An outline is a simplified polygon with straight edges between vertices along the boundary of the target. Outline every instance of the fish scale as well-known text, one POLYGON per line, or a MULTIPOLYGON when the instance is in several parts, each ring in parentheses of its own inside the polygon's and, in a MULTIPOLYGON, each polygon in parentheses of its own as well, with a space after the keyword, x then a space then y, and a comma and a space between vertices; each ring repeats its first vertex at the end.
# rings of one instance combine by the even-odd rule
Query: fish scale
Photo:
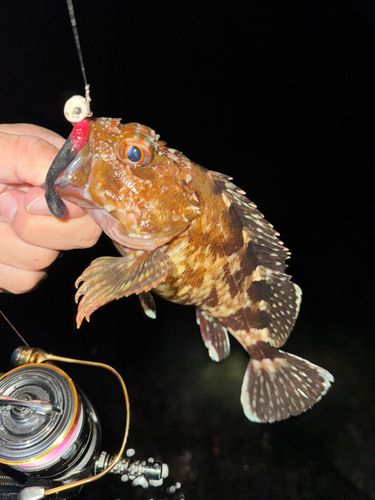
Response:
MULTIPOLYGON (((119 119, 84 119, 88 131, 86 145, 78 152, 75 128, 53 163, 49 172, 46 197, 52 212, 58 216, 63 199, 72 201, 83 207, 112 239, 121 256, 117 258, 99 257, 88 267, 77 281, 77 300, 82 297, 78 306, 77 325, 109 301, 137 293, 147 316, 156 317, 155 306, 150 290, 172 302, 197 307, 197 319, 204 343, 212 360, 221 361, 230 354, 229 332, 240 343, 250 356, 241 391, 241 401, 246 416, 254 422, 275 422, 306 411, 326 393, 334 379, 328 371, 303 359, 278 349, 287 341, 299 311, 302 292, 285 272, 289 251, 278 238, 278 234, 229 176, 205 169, 166 145, 152 129, 136 123, 122 125, 119 119)), ((80 121, 79 130, 81 139, 83 126, 80 121)))

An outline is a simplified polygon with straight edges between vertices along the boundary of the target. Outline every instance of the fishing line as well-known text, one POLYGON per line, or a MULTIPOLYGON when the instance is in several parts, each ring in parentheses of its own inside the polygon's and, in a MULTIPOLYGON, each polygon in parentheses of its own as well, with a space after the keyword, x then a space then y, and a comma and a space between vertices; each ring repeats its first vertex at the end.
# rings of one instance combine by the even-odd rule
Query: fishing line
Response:
POLYGON ((31 347, 29 345, 18 331, 8 319, 2 311, 0 309, 0 313, 6 321, 18 336, 25 345, 29 348, 31 347))
MULTIPOLYGON (((78 55, 81 71, 83 78, 85 89, 85 96, 88 106, 91 100, 90 93, 90 86, 87 79, 86 74, 83 58, 79 35, 77 25, 73 4, 73 0, 66 0, 70 19, 71 24, 73 32, 74 39, 78 55)), ((93 116, 89 106, 89 114, 86 116, 93 116)))

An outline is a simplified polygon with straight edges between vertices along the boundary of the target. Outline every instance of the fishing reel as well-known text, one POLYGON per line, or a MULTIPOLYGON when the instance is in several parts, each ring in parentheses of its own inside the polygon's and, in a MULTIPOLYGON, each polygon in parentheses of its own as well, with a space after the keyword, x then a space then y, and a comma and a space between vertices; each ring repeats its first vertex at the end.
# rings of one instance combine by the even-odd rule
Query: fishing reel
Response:
POLYGON ((120 475, 122 481, 132 480, 141 485, 159 486, 168 475, 168 466, 149 458, 147 461, 134 461, 127 457, 123 457, 129 428, 129 403, 125 384, 117 371, 108 365, 101 363, 70 359, 48 354, 39 348, 19 347, 12 354, 11 361, 15 368, 0 377, 0 497, 22 500, 38 500, 54 495, 65 498, 78 494, 83 485, 96 480, 110 472, 120 475), (120 383, 124 394, 126 410, 125 430, 121 448, 114 458, 101 449, 101 429, 98 415, 89 400, 83 392, 62 369, 50 362, 55 361, 82 364, 107 369, 115 375, 120 383))

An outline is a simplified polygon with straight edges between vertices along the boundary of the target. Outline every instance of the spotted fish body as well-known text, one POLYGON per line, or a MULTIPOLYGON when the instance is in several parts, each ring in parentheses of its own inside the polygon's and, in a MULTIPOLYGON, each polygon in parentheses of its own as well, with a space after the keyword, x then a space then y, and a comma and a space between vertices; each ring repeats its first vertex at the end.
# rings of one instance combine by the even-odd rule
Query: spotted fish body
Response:
POLYGON ((148 316, 155 317, 155 305, 149 290, 172 302, 195 306, 203 340, 213 361, 220 361, 230 354, 229 333, 233 335, 249 354, 250 360, 242 385, 241 400, 246 416, 255 422, 274 422, 305 411, 326 393, 334 379, 329 372, 307 361, 277 349, 285 343, 293 327, 301 301, 301 290, 285 273, 285 263, 288 253, 273 228, 239 188, 232 183, 230 177, 204 168, 192 162, 181 153, 167 147, 150 128, 134 123, 123 125, 116 119, 102 118, 85 120, 88 129, 86 145, 77 153, 74 128, 64 150, 72 146, 74 160, 67 166, 56 156, 47 185, 47 200, 53 212, 52 199, 74 201, 85 209, 113 240, 122 257, 102 257, 94 261, 77 281, 77 300, 82 296, 78 307, 77 322, 78 326, 98 308, 112 300, 137 293, 148 316))

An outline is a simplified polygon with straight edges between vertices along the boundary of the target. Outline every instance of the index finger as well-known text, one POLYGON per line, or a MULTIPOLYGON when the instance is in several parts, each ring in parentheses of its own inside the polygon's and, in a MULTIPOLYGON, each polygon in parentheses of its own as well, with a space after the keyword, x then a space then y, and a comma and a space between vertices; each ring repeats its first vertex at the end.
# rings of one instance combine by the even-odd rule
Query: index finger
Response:
POLYGON ((47 171, 58 151, 58 148, 45 140, 34 136, 15 135, 0 131, 0 183, 11 184, 27 184, 35 186, 40 186, 44 183, 47 171))
POLYGON ((65 141, 65 139, 58 134, 46 128, 37 125, 26 123, 15 123, 9 124, 5 123, 0 125, 0 132, 18 135, 26 135, 38 137, 46 141, 60 149, 65 141))

